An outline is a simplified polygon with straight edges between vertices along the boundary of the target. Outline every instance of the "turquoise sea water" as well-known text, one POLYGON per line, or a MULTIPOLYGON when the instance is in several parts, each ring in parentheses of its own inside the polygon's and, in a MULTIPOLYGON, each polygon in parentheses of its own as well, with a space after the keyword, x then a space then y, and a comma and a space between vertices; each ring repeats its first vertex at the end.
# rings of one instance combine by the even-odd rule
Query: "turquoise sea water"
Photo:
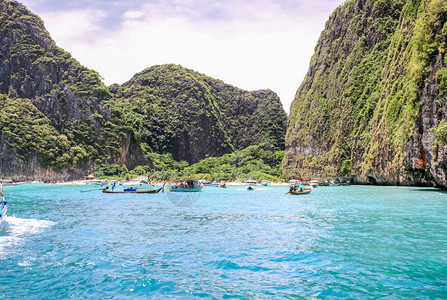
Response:
POLYGON ((406 299, 411 298, 424 299, 447 298, 447 193, 427 188, 354 186, 346 187, 318 187, 311 194, 298 196, 286 195, 287 187, 270 187, 248 192, 243 187, 233 186, 224 189, 205 187, 201 193, 120 194, 104 194, 99 191, 81 193, 87 186, 63 185, 28 185, 3 189, 9 203, 8 214, 0 229, 0 298, 54 299, 77 298, 103 299, 108 298, 130 299, 213 298, 267 299, 288 298, 406 299))

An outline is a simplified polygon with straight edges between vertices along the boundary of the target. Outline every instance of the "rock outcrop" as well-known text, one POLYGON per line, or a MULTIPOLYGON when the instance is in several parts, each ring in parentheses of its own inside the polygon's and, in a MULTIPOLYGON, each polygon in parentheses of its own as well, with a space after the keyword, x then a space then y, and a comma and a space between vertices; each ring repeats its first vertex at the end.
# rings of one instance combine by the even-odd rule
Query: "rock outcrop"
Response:
POLYGON ((315 53, 311 60, 308 73, 298 90, 291 108, 290 122, 286 138, 286 157, 283 166, 303 177, 340 177, 351 178, 360 183, 432 186, 447 187, 446 174, 447 151, 446 140, 447 61, 446 57, 447 41, 447 2, 435 0, 410 1, 388 0, 383 1, 351 0, 336 9, 327 22, 315 49, 315 53))
POLYGON ((287 118, 278 97, 273 91, 267 90, 248 92, 194 71, 175 65, 162 65, 151 67, 135 75, 132 79, 120 86, 115 85, 110 88, 117 100, 131 106, 134 113, 139 116, 136 126, 141 136, 141 141, 150 146, 153 151, 161 153, 169 152, 173 154, 176 159, 194 162, 209 156, 218 156, 253 145, 268 143, 279 149, 283 149, 287 118))
POLYGON ((205 157, 216 156, 261 143, 268 143, 279 149, 283 149, 287 117, 276 94, 268 90, 247 92, 193 71, 172 65, 152 67, 136 75, 128 82, 122 85, 105 86, 98 73, 83 66, 55 44, 40 18, 29 11, 26 7, 14 0, 0 0, 0 178, 33 179, 68 179, 92 172, 101 164, 119 164, 131 169, 139 165, 154 166, 151 158, 152 152, 161 154, 170 153, 177 159, 195 162, 205 157))
POLYGON ((130 167, 147 162, 140 148, 124 157, 122 155, 126 142, 134 133, 130 130, 124 130, 111 121, 111 109, 107 103, 112 96, 97 73, 82 66, 66 52, 56 45, 44 27, 42 20, 17 1, 0 0, 0 95, 0 105, 2 109, 0 116, 2 143, 1 148, 8 152, 8 161, 13 162, 15 166, 23 166, 19 169, 11 168, 9 163, 0 163, 0 177, 25 174, 46 173, 48 168, 50 174, 60 174, 64 177, 78 169, 83 169, 88 172, 95 168, 96 162, 113 162, 120 158, 122 162, 130 167), (27 112, 20 118, 9 120, 16 115, 10 111, 27 112), (38 124, 45 119, 45 130, 38 130, 38 124), (32 133, 28 132, 30 126, 34 126, 32 133), (26 117, 27 122, 21 121, 26 117))

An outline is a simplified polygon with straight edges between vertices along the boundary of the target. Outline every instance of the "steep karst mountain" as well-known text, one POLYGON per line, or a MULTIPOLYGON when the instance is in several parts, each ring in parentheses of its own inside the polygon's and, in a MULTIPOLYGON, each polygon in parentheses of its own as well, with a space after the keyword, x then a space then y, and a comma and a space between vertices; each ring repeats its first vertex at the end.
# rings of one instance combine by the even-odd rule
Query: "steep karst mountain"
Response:
POLYGON ((411 1, 391 0, 352 0, 345 3, 334 11, 321 35, 310 63, 307 75, 298 90, 291 108, 290 122, 286 138, 286 157, 283 166, 305 177, 343 176, 362 183, 431 185, 435 183, 439 186, 446 187, 447 155, 446 137, 447 129, 447 67, 447 2, 439 0, 415 0, 411 1))
POLYGON ((170 153, 176 158, 195 162, 202 158, 227 153, 247 146, 265 142, 283 149, 286 126, 286 115, 276 94, 270 91, 246 92, 195 72, 171 65, 152 67, 138 74, 122 86, 114 85, 109 89, 102 81, 98 73, 83 66, 55 44, 40 18, 15 0, 0 0, 0 178, 41 179, 78 177, 93 170, 100 164, 120 164, 132 168, 138 165, 153 165, 148 153, 170 153))
POLYGON ((115 160, 132 165, 146 162, 137 149, 133 161, 131 160, 129 142, 133 132, 123 130, 111 122, 111 111, 106 102, 110 99, 111 95, 97 73, 82 66, 68 53, 56 46, 46 30, 40 18, 15 1, 0 1, 0 91, 1 95, 0 130, 0 174, 4 177, 52 177, 53 171, 65 173, 69 169, 73 170, 88 169, 97 161, 115 160))
POLYGON ((142 141, 150 146, 153 151, 161 153, 166 152, 173 153, 177 159, 193 162, 208 156, 217 156, 250 146, 265 143, 271 144, 280 149, 284 149, 284 137, 286 129, 287 117, 276 94, 268 90, 248 92, 232 86, 194 71, 175 65, 163 65, 149 68, 137 74, 129 81, 120 86, 116 85, 112 86, 111 90, 119 102, 127 104, 139 119, 133 126, 139 130, 142 141))

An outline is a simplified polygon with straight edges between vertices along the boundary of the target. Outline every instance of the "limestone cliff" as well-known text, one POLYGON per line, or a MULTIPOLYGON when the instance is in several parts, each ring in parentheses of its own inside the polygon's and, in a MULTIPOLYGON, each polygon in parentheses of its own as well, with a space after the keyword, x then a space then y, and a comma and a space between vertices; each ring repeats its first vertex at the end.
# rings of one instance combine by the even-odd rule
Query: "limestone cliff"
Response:
POLYGON ((127 140, 134 132, 123 130, 110 122, 111 111, 107 102, 112 96, 97 73, 82 66, 66 52, 55 45, 39 17, 33 14, 17 1, 0 0, 0 94, 4 94, 0 99, 0 128, 2 162, 0 166, 0 177, 14 175, 15 170, 8 162, 19 161, 22 169, 15 174, 33 174, 36 169, 43 172, 50 168, 53 172, 62 174, 81 168, 87 170, 92 169, 97 161, 108 162, 121 158, 122 162, 131 166, 146 162, 142 154, 136 159, 129 156, 122 156, 127 140), (38 129, 44 119, 45 126, 43 130, 38 129))
POLYGON ((327 22, 316 47, 306 77, 298 90, 291 108, 290 122, 286 138, 286 156, 283 166, 303 177, 321 177, 336 176, 352 178, 357 182, 364 183, 418 185, 437 185, 447 187, 446 175, 447 168, 446 125, 447 75, 446 67, 447 31, 447 2, 438 0, 415 0, 411 1, 391 0, 351 0, 336 9, 327 22))
POLYGON ((0 177, 23 179, 67 179, 89 173, 104 164, 119 164, 131 169, 138 165, 153 166, 154 153, 164 154, 169 153, 178 159, 194 162, 209 156, 216 156, 261 143, 266 143, 283 150, 287 117, 276 94, 268 90, 247 92, 193 71, 172 65, 151 67, 136 75, 128 82, 122 85, 105 86, 98 73, 83 66, 55 44, 40 18, 29 11, 26 7, 14 0, 0 0, 0 177))
POLYGON ((150 146, 153 151, 161 153, 169 152, 173 154, 175 158, 192 162, 196 162, 208 156, 218 156, 253 145, 268 143, 280 149, 284 148, 284 140, 287 118, 278 97, 274 92, 267 90, 248 92, 199 73, 176 65, 164 65, 151 67, 137 74, 130 80, 121 86, 116 85, 110 88, 118 100, 130 106, 138 120, 135 125, 139 130, 141 141, 150 146))

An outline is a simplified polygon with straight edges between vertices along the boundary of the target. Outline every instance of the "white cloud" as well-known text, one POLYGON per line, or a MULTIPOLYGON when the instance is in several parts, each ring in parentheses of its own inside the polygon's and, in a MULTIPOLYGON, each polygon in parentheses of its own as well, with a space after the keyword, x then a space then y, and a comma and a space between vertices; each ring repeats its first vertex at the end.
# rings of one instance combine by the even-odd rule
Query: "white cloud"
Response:
POLYGON ((278 93, 287 112, 297 89, 305 75, 316 42, 327 18, 339 0, 322 0, 326 6, 328 1, 334 6, 324 11, 315 4, 308 2, 298 5, 281 6, 272 0, 211 2, 203 0, 183 1, 176 0, 168 2, 148 3, 137 8, 121 12, 121 23, 117 30, 109 30, 103 26, 107 12, 91 9, 52 13, 40 13, 48 30, 58 45, 69 52, 84 65, 97 71, 104 77, 106 84, 122 83, 128 80, 137 72, 156 64, 177 63, 246 90, 269 88, 278 93))
POLYGON ((59 46, 68 47, 64 50, 71 52, 72 45, 76 45, 89 44, 98 37, 103 30, 98 21, 102 19, 106 14, 105 12, 97 10, 73 10, 75 11, 61 12, 53 12, 47 13, 41 16, 44 21, 46 29, 50 32, 50 34, 59 46))
POLYGON ((144 14, 143 11, 136 11, 132 10, 130 11, 126 11, 123 16, 125 20, 133 20, 140 19, 144 18, 144 14))

